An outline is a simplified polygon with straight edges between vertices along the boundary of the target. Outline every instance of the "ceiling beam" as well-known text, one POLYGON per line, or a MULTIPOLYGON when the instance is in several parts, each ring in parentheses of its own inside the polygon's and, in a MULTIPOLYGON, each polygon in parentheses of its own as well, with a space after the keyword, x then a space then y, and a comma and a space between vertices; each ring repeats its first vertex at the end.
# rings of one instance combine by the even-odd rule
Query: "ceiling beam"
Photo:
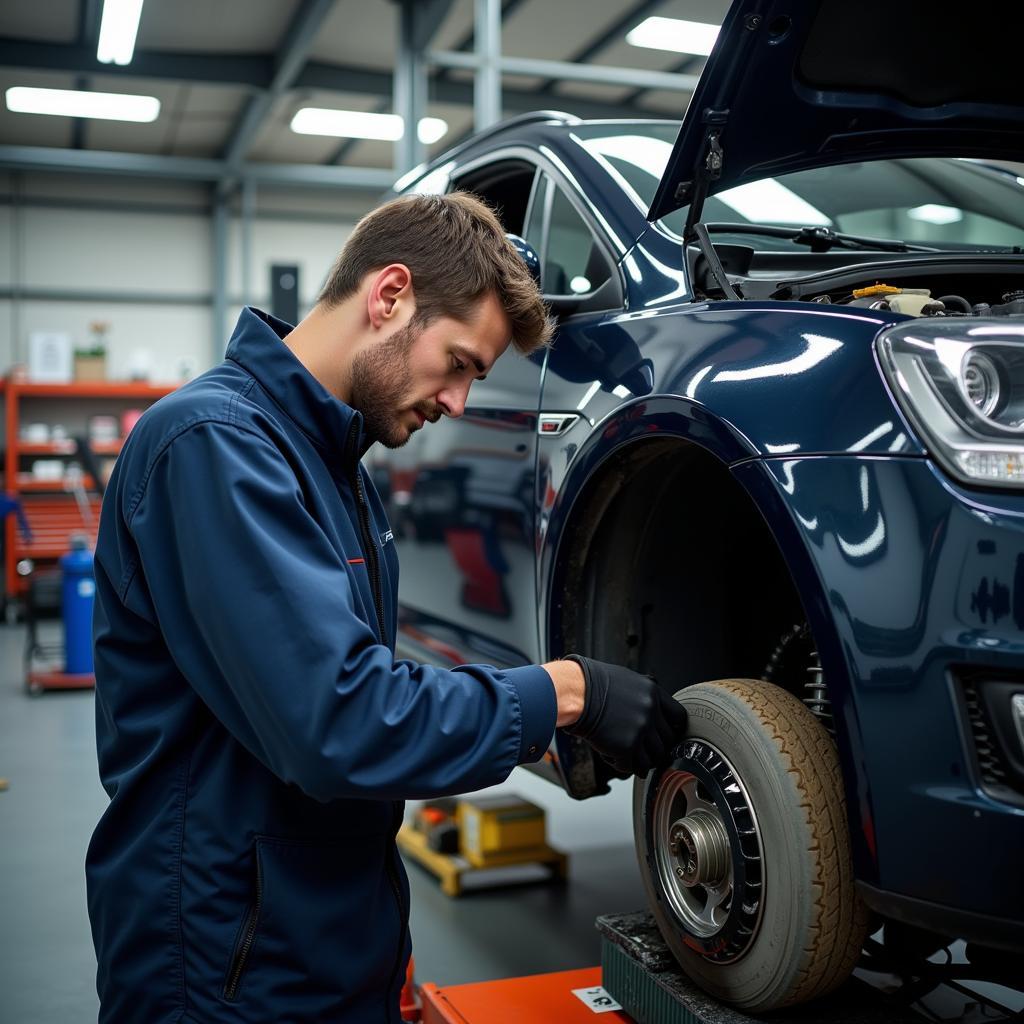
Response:
MULTIPOLYGON (((623 39, 625 34, 653 9, 661 5, 664 0, 642 0, 615 21, 568 58, 568 62, 581 64, 592 60, 595 56, 612 43, 623 39)), ((538 91, 545 92, 550 91, 556 84, 558 80, 550 77, 538 87, 538 91)))
MULTIPOLYGON (((549 76, 562 81, 580 81, 639 88, 689 92, 696 86, 697 76, 610 66, 587 64, 580 65, 567 62, 513 57, 503 57, 497 62, 502 74, 533 77, 549 76)), ((479 62, 475 55, 446 51, 432 51, 426 55, 428 60, 436 66, 475 70, 479 62)))
MULTIPOLYGON (((698 55, 686 55, 683 59, 674 65, 669 70, 674 73, 700 74, 706 62, 706 58, 698 55)), ((627 104, 636 104, 649 90, 645 88, 638 88, 621 98, 621 102, 627 104)), ((681 109, 678 116, 682 117, 683 112, 681 109)))
POLYGON ((271 108, 278 98, 290 89, 304 66, 309 52, 324 21, 334 5, 334 0, 303 0, 286 32, 282 43, 274 59, 273 75, 267 88, 249 99, 245 110, 233 128, 223 154, 224 160, 230 169, 242 162, 260 130, 271 108))
POLYGON ((0 36, 0 67, 96 74, 113 77, 163 79, 192 84, 230 86, 251 89, 267 89, 273 78, 274 59, 272 55, 259 55, 136 51, 130 65, 102 64, 96 60, 96 46, 43 43, 0 36))
MULTIPOLYGON (((78 71, 139 79, 185 81, 193 85, 222 86, 258 90, 267 90, 272 78, 272 58, 264 55, 214 55, 198 53, 136 52, 131 66, 102 65, 95 61, 95 50, 70 45, 33 43, 18 39, 0 38, 0 66, 42 70, 78 71)), ((293 81, 293 87, 360 93, 390 101, 392 94, 392 74, 388 71, 310 61, 293 81)), ((511 88, 506 84, 503 88, 503 105, 508 114, 520 113, 543 108, 566 109, 582 118, 633 117, 646 115, 642 107, 570 97, 560 93, 511 88)), ((473 103, 472 83, 447 80, 439 73, 431 78, 431 99, 438 103, 472 107, 473 103)))
MULTIPOLYGON (((91 150, 78 151, 60 148, 0 145, 0 168, 71 173, 89 173, 183 180, 219 182, 229 175, 229 167, 224 160, 91 150)), ((390 187, 396 177, 391 169, 339 167, 328 167, 317 164, 282 164, 255 162, 236 165, 232 172, 240 179, 270 185, 337 188, 379 192, 390 187)))

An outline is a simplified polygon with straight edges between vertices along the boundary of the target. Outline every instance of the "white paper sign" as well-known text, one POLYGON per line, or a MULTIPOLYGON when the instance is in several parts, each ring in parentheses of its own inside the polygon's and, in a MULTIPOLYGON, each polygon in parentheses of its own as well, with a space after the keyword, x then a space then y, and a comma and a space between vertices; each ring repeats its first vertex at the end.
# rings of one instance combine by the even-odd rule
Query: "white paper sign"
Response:
POLYGON ((611 997, 603 987, 594 987, 571 990, 573 994, 595 1013, 600 1013, 621 1010, 621 1005, 611 997))
POLYGON ((35 331, 30 333, 29 345, 28 377, 31 382, 48 383, 69 383, 73 377, 72 337, 67 333, 48 331, 35 331))

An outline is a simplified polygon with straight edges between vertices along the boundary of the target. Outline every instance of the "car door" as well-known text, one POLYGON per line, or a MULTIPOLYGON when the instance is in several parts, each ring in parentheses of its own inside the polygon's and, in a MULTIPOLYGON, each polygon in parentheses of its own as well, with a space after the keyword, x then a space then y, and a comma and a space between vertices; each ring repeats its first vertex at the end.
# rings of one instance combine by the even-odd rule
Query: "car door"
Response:
MULTIPOLYGON (((534 209, 544 208, 539 231, 543 290, 550 307, 558 318, 558 330, 546 356, 538 421, 537 498, 537 534, 535 546, 539 558, 552 555, 545 541, 552 514, 556 514, 555 503, 569 464, 598 422, 625 399, 651 392, 650 363, 643 360, 631 333, 621 326, 625 292, 621 270, 612 254, 614 250, 589 213, 587 201, 561 181, 545 173, 534 209)), ((538 562, 536 603, 541 636, 540 657, 545 660, 567 652, 549 649, 546 624, 547 612, 544 581, 551 566, 538 562)))
MULTIPOLYGON (((392 452, 376 447, 367 461, 388 504, 400 565, 398 654, 444 665, 481 661, 505 667, 535 662, 539 653, 535 601, 535 496, 538 404, 544 352, 526 358, 510 346, 483 380, 472 384, 464 414, 459 420, 445 418, 415 433, 406 446, 392 452)), ((473 192, 492 204, 509 232, 528 235, 539 228, 539 213, 531 215, 537 177, 536 165, 524 158, 498 155, 469 165, 453 176, 450 188, 473 192)))

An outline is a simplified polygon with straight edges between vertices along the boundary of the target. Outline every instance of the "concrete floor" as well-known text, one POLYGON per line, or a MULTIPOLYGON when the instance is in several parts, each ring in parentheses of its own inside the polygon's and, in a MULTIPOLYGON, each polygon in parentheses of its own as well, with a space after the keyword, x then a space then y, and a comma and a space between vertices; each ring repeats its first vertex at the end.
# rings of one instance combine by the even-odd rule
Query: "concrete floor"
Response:
MULTIPOLYGON (((96 1019, 95 964, 85 904, 83 863, 89 836, 107 801, 97 779, 92 692, 48 693, 34 699, 24 692, 21 675, 22 628, 0 625, 0 776, 9 780, 9 790, 0 793, 0 1024, 78 1024, 96 1019)), ((418 980, 447 985, 584 967, 599 962, 599 943, 593 922, 596 915, 643 908, 644 899, 632 848, 629 785, 618 785, 609 796, 583 803, 573 802, 558 789, 519 769, 500 790, 516 792, 547 807, 550 840, 571 854, 569 886, 537 884, 469 892, 455 901, 443 896, 434 879, 413 863, 408 867, 412 891, 412 924, 418 980)), ((933 993, 914 1006, 923 1019, 970 1022, 1008 1019, 983 1007, 971 995, 949 991, 933 993)), ((988 986, 1003 1003, 1020 1012, 1024 997, 988 986)), ((897 986, 890 977, 872 977, 870 982, 888 991, 897 986)))

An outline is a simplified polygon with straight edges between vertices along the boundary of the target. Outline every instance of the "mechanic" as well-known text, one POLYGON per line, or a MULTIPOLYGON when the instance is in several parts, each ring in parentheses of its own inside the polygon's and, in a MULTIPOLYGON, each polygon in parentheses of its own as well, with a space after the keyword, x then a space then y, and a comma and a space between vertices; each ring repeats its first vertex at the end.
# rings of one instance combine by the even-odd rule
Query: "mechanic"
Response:
POLYGON ((162 1022, 398 1022, 400 992, 410 951, 408 886, 395 843, 405 800, 481 789, 504 780, 516 765, 542 758, 557 725, 581 736, 623 772, 642 774, 665 757, 685 723, 685 712, 646 675, 580 658, 505 670, 470 664, 449 671, 394 658, 398 564, 383 507, 360 460, 373 441, 397 448, 427 421, 462 415, 472 381, 485 375, 511 342, 524 354, 546 343, 552 330, 536 285, 490 209, 470 195, 398 198, 362 219, 344 247, 313 310, 294 328, 251 307, 243 310, 222 363, 151 407, 128 437, 105 496, 96 553, 95 667, 100 775, 111 800, 89 844, 86 870, 103 1022, 155 1024, 162 1022))

